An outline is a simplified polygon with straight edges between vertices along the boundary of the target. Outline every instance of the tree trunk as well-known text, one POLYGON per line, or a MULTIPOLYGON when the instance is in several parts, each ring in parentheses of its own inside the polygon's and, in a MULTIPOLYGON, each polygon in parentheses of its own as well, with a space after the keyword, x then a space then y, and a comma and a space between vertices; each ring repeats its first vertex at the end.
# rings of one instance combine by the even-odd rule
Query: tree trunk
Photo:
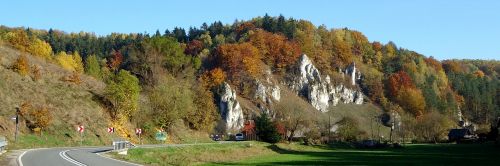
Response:
POLYGON ((292 138, 294 134, 295 130, 290 130, 290 135, 288 137, 288 142, 290 143, 292 140, 292 138))

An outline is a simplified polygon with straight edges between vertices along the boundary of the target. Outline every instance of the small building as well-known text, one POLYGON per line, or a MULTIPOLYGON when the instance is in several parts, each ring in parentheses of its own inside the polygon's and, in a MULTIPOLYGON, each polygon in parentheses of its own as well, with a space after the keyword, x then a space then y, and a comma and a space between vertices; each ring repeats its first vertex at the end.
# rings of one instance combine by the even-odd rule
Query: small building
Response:
POLYGON ((466 128, 461 128, 463 129, 451 129, 449 132, 448 136, 448 140, 451 142, 467 140, 471 140, 476 138, 476 137, 470 129, 466 128))
POLYGON ((244 124, 244 126, 242 130, 241 131, 244 135, 245 140, 257 140, 255 125, 255 122, 252 120, 247 120, 244 124))

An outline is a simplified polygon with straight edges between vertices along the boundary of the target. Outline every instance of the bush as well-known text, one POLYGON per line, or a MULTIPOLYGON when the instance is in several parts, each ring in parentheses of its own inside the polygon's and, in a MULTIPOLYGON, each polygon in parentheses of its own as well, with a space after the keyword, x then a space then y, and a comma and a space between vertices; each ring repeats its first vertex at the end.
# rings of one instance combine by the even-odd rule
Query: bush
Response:
POLYGON ((30 102, 23 102, 20 108, 20 115, 26 122, 27 127, 31 130, 34 131, 40 131, 48 127, 51 123, 53 118, 51 113, 47 107, 45 106, 34 107, 30 102))
POLYGON ((418 119, 414 130, 418 140, 425 142, 432 142, 436 143, 437 142, 442 141, 447 138, 446 137, 448 133, 449 129, 453 128, 454 123, 447 117, 437 112, 433 112, 425 114, 420 118, 418 119))
POLYGON ((30 71, 29 64, 27 57, 25 55, 21 55, 15 62, 12 68, 17 72, 22 75, 24 76, 28 75, 30 71))
POLYGON ((280 134, 279 134, 275 123, 272 122, 267 113, 263 113, 260 117, 256 118, 255 122, 256 124, 257 136, 258 134, 259 138, 265 142, 272 143, 276 143, 280 141, 282 139, 280 134))
POLYGON ((32 68, 33 76, 33 80, 35 81, 39 81, 37 80, 41 79, 41 67, 37 65, 33 65, 32 68))
POLYGON ((357 120, 351 117, 345 117, 335 124, 337 124, 339 126, 337 132, 338 136, 340 137, 342 141, 355 141, 359 138, 357 137, 363 134, 361 130, 359 128, 359 124, 357 120))
POLYGON ((61 80, 67 82, 73 83, 77 85, 81 84, 82 80, 81 81, 80 74, 78 72, 74 71, 71 75, 63 77, 61 80))

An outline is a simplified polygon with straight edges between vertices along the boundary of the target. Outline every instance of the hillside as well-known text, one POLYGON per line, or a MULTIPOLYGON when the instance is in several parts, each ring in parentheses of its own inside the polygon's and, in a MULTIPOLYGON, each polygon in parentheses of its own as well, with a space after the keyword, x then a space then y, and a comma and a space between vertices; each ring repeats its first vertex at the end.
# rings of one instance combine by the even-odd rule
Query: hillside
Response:
POLYGON ((41 67, 41 77, 38 81, 34 81, 31 74, 28 76, 22 76, 16 72, 10 69, 15 60, 22 54, 27 54, 18 51, 8 46, 2 45, 0 47, 0 135, 5 135, 12 140, 15 130, 14 121, 9 119, 15 115, 15 107, 19 107, 24 103, 29 103, 34 107, 46 107, 49 111, 53 118, 51 125, 45 130, 42 137, 32 137, 23 120, 21 121, 20 128, 21 134, 17 146, 23 147, 38 146, 59 146, 76 145, 80 142, 80 137, 76 131, 76 127, 80 124, 85 125, 86 130, 84 144, 88 145, 103 144, 108 144, 111 137, 106 131, 106 127, 110 124, 109 117, 99 101, 98 96, 102 94, 105 86, 103 82, 84 75, 81 76, 82 83, 79 85, 69 82, 62 81, 61 79, 72 74, 71 72, 67 71, 56 65, 34 56, 29 55, 27 56, 30 66, 36 65, 41 67))
MULTIPOLYGON (((7 81, 0 83, 5 110, 2 117, 7 120, 12 114, 12 108, 28 99, 32 103, 54 109, 55 121, 47 128, 49 132, 70 132, 76 123, 90 123, 89 129, 102 136, 106 125, 120 126, 120 136, 131 139, 136 139, 130 132, 135 126, 145 129, 145 138, 153 138, 156 130, 164 130, 180 140, 187 139, 182 131, 199 132, 206 137, 210 133, 226 134, 239 132, 243 129, 251 127, 251 120, 262 122, 289 138, 293 135, 316 141, 326 140, 352 141, 383 136, 387 139, 387 134, 373 135, 373 126, 394 126, 398 141, 405 137, 415 141, 435 142, 445 139, 448 129, 458 127, 459 120, 479 128, 478 132, 485 132, 500 113, 500 63, 495 61, 451 60, 440 61, 398 46, 393 42, 383 43, 368 40, 361 32, 345 28, 331 29, 324 26, 317 26, 306 20, 266 16, 224 25, 219 21, 186 30, 178 27, 153 34, 141 33, 121 34, 115 33, 105 36, 97 36, 91 32, 69 33, 53 29, 46 30, 0 27, 0 40, 18 51, 3 46, 2 75, 7 81), (33 54, 28 59, 42 66, 42 79, 35 82, 7 68, 18 58, 20 52, 33 54), (83 84, 77 85, 60 79, 71 76, 73 72, 82 74, 83 84), (89 118, 94 115, 101 115, 95 118, 89 118)), ((389 127, 382 129, 385 134, 389 127)))

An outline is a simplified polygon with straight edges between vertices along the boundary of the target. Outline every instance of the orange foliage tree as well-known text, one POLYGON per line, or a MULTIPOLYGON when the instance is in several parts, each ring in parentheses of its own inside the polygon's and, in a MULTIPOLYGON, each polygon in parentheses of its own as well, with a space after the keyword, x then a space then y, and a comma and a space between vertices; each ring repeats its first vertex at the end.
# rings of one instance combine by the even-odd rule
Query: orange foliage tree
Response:
POLYGON ((397 96, 400 89, 407 88, 415 88, 415 86, 410 76, 404 71, 399 71, 399 72, 392 74, 388 79, 388 88, 389 94, 391 97, 395 97, 397 96))
POLYGON ((207 89, 211 89, 211 88, 219 85, 223 83, 226 77, 226 75, 224 71, 220 68, 216 68, 209 71, 206 71, 200 78, 203 87, 204 87, 207 89))
POLYGON ((420 117, 424 112, 426 104, 422 93, 420 89, 417 89, 413 82, 411 78, 407 73, 403 71, 398 72, 393 74, 388 78, 388 87, 389 93, 393 99, 397 102, 407 111, 411 113, 416 117, 420 117))
POLYGON ((435 59, 431 56, 432 57, 426 58, 424 59, 427 65, 431 66, 432 67, 437 71, 442 71, 443 69, 443 68, 440 62, 435 59))
POLYGON ((244 77, 244 74, 247 74, 253 77, 257 77, 261 74, 262 70, 259 63, 261 63, 260 56, 259 52, 257 48, 248 43, 244 43, 240 44, 225 44, 218 47, 216 53, 218 57, 218 62, 223 69, 228 72, 228 77, 233 81, 237 82, 244 77))
POLYGON ((120 66, 123 61, 123 56, 120 51, 115 51, 113 50, 111 54, 112 55, 111 59, 108 64, 109 68, 116 71, 117 70, 118 70, 120 66))
POLYGON ((249 40, 251 44, 257 47, 264 61, 269 65, 275 67, 279 71, 296 62, 301 52, 300 46, 296 42, 288 41, 286 37, 281 35, 275 34, 259 29, 250 34, 249 40))
POLYGON ((463 72, 463 70, 461 66, 458 62, 454 61, 453 61, 447 60, 449 61, 444 61, 443 63, 443 67, 447 73, 459 73, 463 72))

